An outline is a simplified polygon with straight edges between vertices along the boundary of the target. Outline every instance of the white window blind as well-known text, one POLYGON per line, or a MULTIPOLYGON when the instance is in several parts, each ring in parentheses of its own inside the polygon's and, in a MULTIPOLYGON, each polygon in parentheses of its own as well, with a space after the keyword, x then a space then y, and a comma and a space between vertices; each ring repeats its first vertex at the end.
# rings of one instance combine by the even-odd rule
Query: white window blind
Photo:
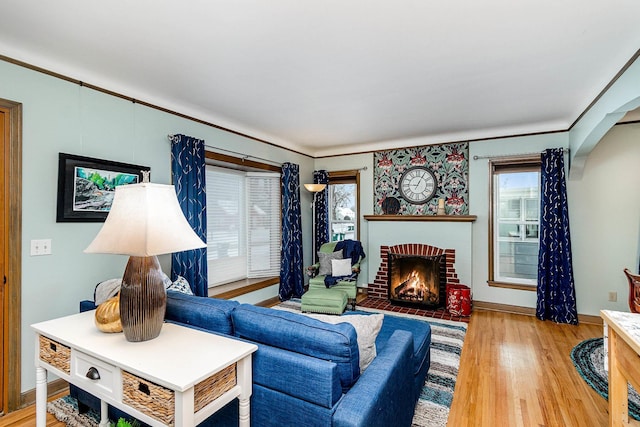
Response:
POLYGON ((245 278, 246 274, 247 253, 246 248, 245 192, 244 173, 211 166, 206 166, 207 215, 207 250, 209 287, 218 285, 245 278))
POLYGON ((281 230, 280 207, 280 175, 272 173, 259 173, 239 171, 211 166, 206 166, 207 206, 207 247, 209 287, 215 286, 246 278, 270 277, 279 275, 280 263, 281 230))
POLYGON ((258 173, 248 172, 246 179, 246 184, 248 228, 248 261, 247 278, 278 276, 280 269, 281 225, 280 175, 272 173, 258 173))

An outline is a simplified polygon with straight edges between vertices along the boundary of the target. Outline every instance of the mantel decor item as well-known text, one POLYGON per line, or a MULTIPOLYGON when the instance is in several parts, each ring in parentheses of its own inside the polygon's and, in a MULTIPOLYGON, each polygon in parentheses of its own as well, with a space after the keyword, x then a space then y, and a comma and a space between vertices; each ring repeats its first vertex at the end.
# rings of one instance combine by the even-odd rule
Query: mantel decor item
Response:
POLYGON ((316 214, 315 210, 316 202, 316 197, 318 193, 322 191, 326 188, 326 184, 314 183, 316 184, 304 184, 305 189, 313 193, 313 200, 311 204, 312 212, 312 253, 313 255, 312 257, 314 264, 317 257, 316 248, 316 214))
POLYGON ((58 192, 56 222, 104 222, 113 202, 115 188, 119 186, 139 183, 143 181, 142 171, 149 172, 150 167, 111 161, 62 153, 59 153, 58 192))
POLYGON ((178 252, 205 247, 206 245, 195 233, 183 214, 178 202, 174 186, 144 182, 139 184, 120 186, 116 188, 112 207, 101 230, 84 252, 130 255, 122 280, 120 295, 120 317, 126 340, 134 342, 151 340, 159 335, 163 324, 166 304, 166 293, 162 279, 162 272, 156 255, 178 252))

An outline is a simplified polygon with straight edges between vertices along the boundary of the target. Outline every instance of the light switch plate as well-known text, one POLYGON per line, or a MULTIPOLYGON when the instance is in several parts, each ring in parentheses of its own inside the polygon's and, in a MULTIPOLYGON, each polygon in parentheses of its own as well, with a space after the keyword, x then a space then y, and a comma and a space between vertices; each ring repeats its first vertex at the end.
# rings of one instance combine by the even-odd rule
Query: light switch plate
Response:
POLYGON ((52 243, 51 239, 38 239, 34 240, 31 240, 31 246, 30 255, 34 256, 51 255, 52 251, 51 247, 52 243))

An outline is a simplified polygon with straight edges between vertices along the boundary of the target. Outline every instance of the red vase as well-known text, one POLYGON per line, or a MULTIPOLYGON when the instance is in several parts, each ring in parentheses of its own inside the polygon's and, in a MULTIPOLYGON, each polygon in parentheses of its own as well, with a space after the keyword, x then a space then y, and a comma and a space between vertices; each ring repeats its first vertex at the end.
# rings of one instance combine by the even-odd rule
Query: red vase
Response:
POLYGON ((451 315, 458 316, 471 316, 472 306, 471 290, 468 286, 460 284, 446 284, 446 309, 451 315))

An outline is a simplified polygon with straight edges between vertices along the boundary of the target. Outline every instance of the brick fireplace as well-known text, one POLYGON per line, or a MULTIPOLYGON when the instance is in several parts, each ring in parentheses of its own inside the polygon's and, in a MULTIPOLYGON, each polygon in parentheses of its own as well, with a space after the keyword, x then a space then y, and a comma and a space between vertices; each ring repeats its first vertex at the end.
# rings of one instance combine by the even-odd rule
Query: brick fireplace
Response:
POLYGON ((455 249, 445 249, 425 244, 409 243, 389 246, 390 245, 380 245, 380 266, 373 283, 368 286, 368 298, 386 300, 388 299, 389 292, 388 288, 389 284, 389 253, 409 256, 432 257, 440 255, 445 255, 446 259, 445 271, 446 279, 446 284, 460 284, 455 268, 455 259, 456 253, 455 249))

